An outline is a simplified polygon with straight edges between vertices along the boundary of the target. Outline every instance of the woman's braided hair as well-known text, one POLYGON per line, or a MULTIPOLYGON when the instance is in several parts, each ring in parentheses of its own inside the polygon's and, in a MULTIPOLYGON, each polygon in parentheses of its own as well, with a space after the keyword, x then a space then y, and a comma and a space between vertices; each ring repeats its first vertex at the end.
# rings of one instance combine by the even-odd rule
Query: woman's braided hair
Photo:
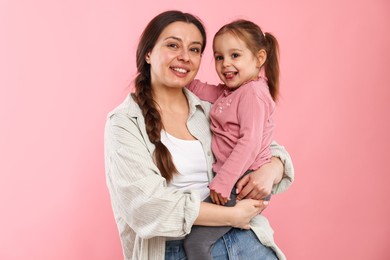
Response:
POLYGON ((150 66, 145 59, 146 55, 153 49, 160 35, 165 28, 172 23, 177 22, 184 22, 194 24, 199 30, 203 38, 203 42, 201 52, 203 53, 206 43, 206 33, 203 25, 200 19, 191 14, 173 10, 161 13, 151 20, 143 32, 140 39, 136 54, 137 74, 134 82, 135 90, 134 98, 140 108, 145 119, 146 131, 148 135, 150 142, 155 145, 154 160, 163 177, 168 181, 171 181, 174 173, 177 173, 172 157, 169 151, 161 141, 161 131, 163 127, 161 115, 157 108, 157 105, 154 99, 151 83, 150 66))

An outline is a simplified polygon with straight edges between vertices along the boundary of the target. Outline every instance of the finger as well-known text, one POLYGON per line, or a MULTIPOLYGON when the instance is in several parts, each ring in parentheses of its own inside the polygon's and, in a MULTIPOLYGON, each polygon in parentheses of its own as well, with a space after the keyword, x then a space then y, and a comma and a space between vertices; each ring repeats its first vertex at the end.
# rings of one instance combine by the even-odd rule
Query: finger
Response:
POLYGON ((215 199, 215 204, 220 205, 218 196, 216 195, 218 194, 213 195, 216 197, 214 197, 215 199))
POLYGON ((260 210, 258 214, 262 214, 263 211, 268 207, 269 203, 269 201, 261 201, 262 203, 260 204, 262 204, 259 208, 260 210))
POLYGON ((252 197, 253 196, 257 193, 254 191, 253 190, 257 183, 254 181, 250 181, 248 177, 248 180, 245 186, 243 187, 238 196, 241 199, 245 198, 249 198, 248 195, 249 194, 252 192, 255 194, 252 193, 252 197))
POLYGON ((219 194, 218 195, 218 200, 219 200, 221 205, 224 205, 224 201, 223 197, 219 194))
POLYGON ((223 202, 223 201, 220 194, 218 194, 218 197, 219 205, 224 205, 223 202))
POLYGON ((211 199, 214 204, 218 204, 217 203, 215 196, 215 193, 214 192, 210 193, 210 195, 211 199))
POLYGON ((246 175, 244 176, 237 182, 236 187, 236 193, 239 194, 242 190, 243 187, 246 186, 247 182, 248 184, 249 179, 249 175, 246 175))
POLYGON ((230 199, 231 198, 224 198, 224 205, 228 203, 230 199))
POLYGON ((247 199, 254 199, 259 200, 263 197, 261 193, 259 193, 258 189, 256 189, 255 185, 252 190, 248 192, 244 198, 247 199))
POLYGON ((256 187, 245 197, 248 198, 259 200, 269 200, 270 198, 270 193, 267 192, 267 193, 263 191, 259 191, 256 187))
POLYGON ((218 195, 216 195, 216 200, 218 205, 222 205, 220 199, 218 195))
POLYGON ((257 202, 255 205, 255 207, 261 211, 262 211, 269 205, 269 201, 257 200, 253 200, 257 202))
POLYGON ((215 192, 214 194, 216 203, 217 205, 221 205, 218 193, 215 192))

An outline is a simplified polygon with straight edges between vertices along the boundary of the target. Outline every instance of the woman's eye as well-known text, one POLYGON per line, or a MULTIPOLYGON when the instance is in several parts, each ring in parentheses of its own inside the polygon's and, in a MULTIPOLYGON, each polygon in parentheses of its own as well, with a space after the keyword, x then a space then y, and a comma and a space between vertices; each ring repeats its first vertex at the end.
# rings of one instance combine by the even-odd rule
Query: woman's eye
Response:
POLYGON ((200 53, 200 49, 198 48, 191 48, 191 51, 195 53, 200 53))
POLYGON ((215 60, 218 61, 223 60, 223 57, 221 56, 215 56, 215 60))
POLYGON ((178 45, 174 43, 169 43, 167 46, 171 48, 176 48, 174 49, 178 48, 178 45))
POLYGON ((235 53, 233 53, 232 56, 232 58, 238 58, 239 56, 239 54, 235 53))

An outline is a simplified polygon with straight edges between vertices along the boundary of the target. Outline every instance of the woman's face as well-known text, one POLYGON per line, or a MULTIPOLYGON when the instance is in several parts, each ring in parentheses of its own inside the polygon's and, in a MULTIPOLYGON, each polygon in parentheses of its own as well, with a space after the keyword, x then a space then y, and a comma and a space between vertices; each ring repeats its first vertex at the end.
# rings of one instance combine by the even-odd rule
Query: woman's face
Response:
POLYGON ((198 29, 194 24, 182 22, 174 22, 169 25, 163 30, 154 47, 145 57, 146 62, 150 64, 151 78, 152 87, 154 88, 158 87, 169 88, 182 88, 191 82, 195 77, 199 68, 201 60, 201 52, 203 41, 202 35, 198 29))

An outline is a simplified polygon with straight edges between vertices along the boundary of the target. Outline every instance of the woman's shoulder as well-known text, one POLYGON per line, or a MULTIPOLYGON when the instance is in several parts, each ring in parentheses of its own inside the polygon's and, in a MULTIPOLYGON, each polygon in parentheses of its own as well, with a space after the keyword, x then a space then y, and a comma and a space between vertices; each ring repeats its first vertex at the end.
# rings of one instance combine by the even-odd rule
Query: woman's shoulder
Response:
POLYGON ((125 114, 131 117, 135 117, 142 116, 142 112, 140 108, 133 98, 132 94, 130 92, 123 101, 122 103, 121 103, 116 107, 108 113, 107 118, 110 118, 114 116, 115 115, 121 114, 125 114))
POLYGON ((208 115, 212 105, 210 102, 199 99, 199 97, 192 92, 186 88, 184 88, 184 92, 188 100, 188 102, 191 110, 192 109, 200 108, 206 113, 204 114, 208 115))

